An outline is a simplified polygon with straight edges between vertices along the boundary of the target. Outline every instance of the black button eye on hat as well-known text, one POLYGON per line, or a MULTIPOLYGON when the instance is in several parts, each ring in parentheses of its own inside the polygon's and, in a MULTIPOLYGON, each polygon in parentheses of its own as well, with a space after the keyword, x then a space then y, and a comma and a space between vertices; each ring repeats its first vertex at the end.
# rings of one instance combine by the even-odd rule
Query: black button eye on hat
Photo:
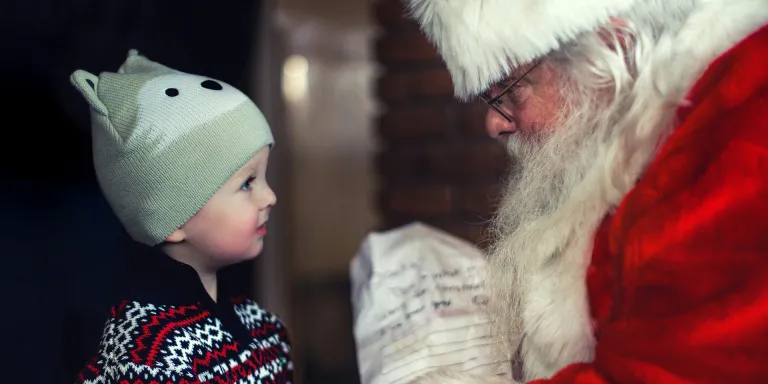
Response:
POLYGON ((216 81, 212 80, 209 79, 202 82, 201 85, 204 88, 212 90, 222 90, 223 88, 221 84, 216 81))

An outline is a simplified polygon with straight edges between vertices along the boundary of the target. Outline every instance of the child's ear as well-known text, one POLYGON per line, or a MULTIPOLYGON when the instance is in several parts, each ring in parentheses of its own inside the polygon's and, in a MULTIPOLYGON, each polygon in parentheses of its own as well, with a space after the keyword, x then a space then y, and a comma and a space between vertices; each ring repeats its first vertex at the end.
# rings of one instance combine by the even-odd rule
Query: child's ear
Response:
POLYGON ((91 108, 100 114, 106 116, 108 115, 108 111, 105 105, 99 100, 97 93, 99 78, 96 76, 84 70, 76 70, 70 77, 70 81, 75 87, 85 98, 91 108))
POLYGON ((184 229, 177 229, 168 236, 165 241, 168 243, 179 243, 185 240, 186 235, 185 234, 183 230, 184 229))

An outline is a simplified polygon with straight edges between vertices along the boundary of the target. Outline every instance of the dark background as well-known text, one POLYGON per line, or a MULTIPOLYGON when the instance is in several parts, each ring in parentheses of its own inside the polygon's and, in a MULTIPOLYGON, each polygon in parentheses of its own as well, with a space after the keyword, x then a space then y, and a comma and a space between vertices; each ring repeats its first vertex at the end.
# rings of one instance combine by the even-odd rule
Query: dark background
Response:
MULTIPOLYGON (((2 261, 3 323, 3 383, 69 383, 90 354, 94 353, 112 299, 109 289, 126 277, 120 274, 132 244, 99 193, 91 163, 89 112, 85 102, 69 83, 69 75, 77 68, 96 73, 117 70, 132 47, 151 59, 186 72, 205 74, 246 91, 253 71, 252 56, 260 1, 142 0, 12 0, 0 4, 0 125, 0 255, 2 261)), ((243 284, 250 284, 253 267, 243 264, 238 275, 243 284)))

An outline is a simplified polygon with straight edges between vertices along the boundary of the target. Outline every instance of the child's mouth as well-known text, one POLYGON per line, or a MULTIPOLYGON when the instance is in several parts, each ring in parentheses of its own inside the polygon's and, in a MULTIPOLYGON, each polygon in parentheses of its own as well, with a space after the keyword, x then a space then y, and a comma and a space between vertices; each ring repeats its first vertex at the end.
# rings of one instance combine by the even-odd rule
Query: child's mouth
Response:
POLYGON ((267 232, 266 227, 266 221, 265 223, 256 228, 256 234, 260 236, 264 236, 266 233, 267 232))

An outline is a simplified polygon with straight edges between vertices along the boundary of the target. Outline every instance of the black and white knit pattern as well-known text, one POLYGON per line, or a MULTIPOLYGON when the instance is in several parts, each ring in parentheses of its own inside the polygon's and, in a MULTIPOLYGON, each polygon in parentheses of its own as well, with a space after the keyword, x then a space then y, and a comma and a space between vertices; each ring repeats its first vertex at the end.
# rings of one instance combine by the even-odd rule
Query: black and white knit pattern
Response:
POLYGON ((86 384, 117 383, 121 384, 180 383, 290 383, 293 366, 290 359, 290 348, 284 326, 277 317, 265 311, 249 299, 239 303, 234 303, 234 309, 240 320, 250 332, 251 340, 247 344, 237 341, 209 311, 198 306, 158 306, 133 302, 125 302, 113 308, 113 315, 105 327, 98 355, 79 375, 78 382, 86 384))

